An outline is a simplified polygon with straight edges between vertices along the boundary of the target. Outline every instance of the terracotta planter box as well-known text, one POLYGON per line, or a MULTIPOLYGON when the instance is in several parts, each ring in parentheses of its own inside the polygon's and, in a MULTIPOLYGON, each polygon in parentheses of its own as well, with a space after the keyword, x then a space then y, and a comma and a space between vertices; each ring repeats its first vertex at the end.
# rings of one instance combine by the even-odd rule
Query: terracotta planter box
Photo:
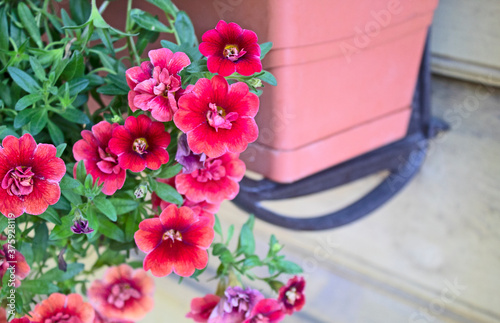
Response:
POLYGON ((304 1, 300 0, 220 0, 214 1, 192 0, 180 2, 180 7, 189 13, 198 32, 213 28, 219 19, 238 22, 242 27, 256 31, 260 42, 273 41, 273 49, 264 60, 264 67, 273 73, 278 81, 278 87, 267 87, 261 99, 261 108, 257 118, 260 129, 259 139, 242 156, 250 169, 278 182, 292 182, 402 138, 406 134, 411 110, 411 103, 428 27, 431 23, 438 0, 413 1, 409 0, 359 0, 355 1, 329 0, 304 1))

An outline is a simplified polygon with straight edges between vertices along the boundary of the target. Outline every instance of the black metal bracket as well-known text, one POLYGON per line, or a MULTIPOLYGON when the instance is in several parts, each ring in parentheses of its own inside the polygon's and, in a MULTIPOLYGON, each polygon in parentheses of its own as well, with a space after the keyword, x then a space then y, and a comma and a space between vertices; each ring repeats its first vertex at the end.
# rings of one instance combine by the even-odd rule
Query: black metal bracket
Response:
POLYGON ((293 183, 289 184, 280 184, 267 179, 257 181, 245 177, 240 184, 240 192, 234 201, 239 207, 263 220, 276 225, 296 230, 325 230, 341 226, 357 220, 367 215, 388 201, 402 189, 418 172, 425 159, 429 141, 441 131, 448 130, 448 126, 444 121, 431 117, 431 83, 429 38, 428 34, 423 54, 416 87, 412 104, 412 113, 407 135, 401 140, 365 154, 293 183), (326 215, 314 217, 291 217, 284 214, 279 214, 264 207, 260 202, 268 200, 279 200, 312 194, 336 187, 364 177, 383 170, 389 170, 389 175, 375 188, 360 199, 344 208, 326 215))

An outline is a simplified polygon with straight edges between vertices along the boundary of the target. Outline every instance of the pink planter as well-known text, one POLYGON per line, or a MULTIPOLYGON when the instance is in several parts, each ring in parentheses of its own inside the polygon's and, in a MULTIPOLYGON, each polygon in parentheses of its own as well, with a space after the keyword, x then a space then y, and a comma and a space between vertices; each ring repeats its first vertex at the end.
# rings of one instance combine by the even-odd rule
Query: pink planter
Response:
POLYGON ((261 98, 261 109, 257 117, 260 130, 260 137, 243 155, 248 168, 278 182, 292 182, 402 138, 406 134, 411 110, 410 106, 428 28, 438 1, 434 0, 417 1, 405 0, 359 0, 355 1, 327 0, 304 1, 300 0, 269 0, 249 1, 227 0, 213 1, 196 0, 181 3, 181 8, 187 11, 192 18, 197 31, 203 31, 214 27, 219 19, 238 22, 242 27, 256 31, 260 42, 273 41, 273 49, 264 60, 265 68, 273 73, 278 81, 278 87, 268 87, 261 98))

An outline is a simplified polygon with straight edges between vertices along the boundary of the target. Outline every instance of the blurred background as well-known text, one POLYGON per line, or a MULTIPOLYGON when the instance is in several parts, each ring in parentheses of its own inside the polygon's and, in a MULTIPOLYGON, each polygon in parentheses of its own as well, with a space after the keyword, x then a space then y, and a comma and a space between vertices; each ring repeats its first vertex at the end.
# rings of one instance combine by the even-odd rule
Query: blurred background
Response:
MULTIPOLYGON (((254 29, 259 36, 259 42, 274 41, 274 47, 264 62, 278 80, 278 87, 265 90, 259 115, 261 136, 246 157, 249 169, 278 182, 293 182, 317 172, 359 156, 402 138, 406 135, 412 111, 412 100, 428 29, 432 24, 430 41, 431 91, 431 113, 447 122, 451 129, 427 140, 429 147, 421 169, 398 194, 366 217, 339 228, 313 232, 290 230, 258 220, 255 229, 258 250, 264 253, 270 234, 274 233, 285 247, 284 253, 305 269, 307 303, 302 313, 286 318, 284 322, 362 323, 439 322, 500 322, 500 90, 500 2, 493 0, 421 0, 332 1, 224 0, 184 0, 176 3, 189 13, 198 33, 213 28, 219 19, 238 22, 243 28, 254 29)), ((293 217, 313 217, 338 210, 359 199, 385 179, 388 171, 379 171, 365 177, 322 192, 302 197, 262 203, 265 207, 293 217)), ((180 285, 175 277, 157 279, 156 307, 143 322, 191 322, 184 318, 189 309, 189 299, 215 291, 215 283, 201 284, 187 280, 180 285)), ((249 215, 230 202, 224 202, 218 215, 226 229, 231 223, 241 227, 249 215)), ((212 276, 216 269, 211 263, 208 270, 200 277, 202 281, 212 276)), ((152 9, 144 1, 144 10, 152 9)))

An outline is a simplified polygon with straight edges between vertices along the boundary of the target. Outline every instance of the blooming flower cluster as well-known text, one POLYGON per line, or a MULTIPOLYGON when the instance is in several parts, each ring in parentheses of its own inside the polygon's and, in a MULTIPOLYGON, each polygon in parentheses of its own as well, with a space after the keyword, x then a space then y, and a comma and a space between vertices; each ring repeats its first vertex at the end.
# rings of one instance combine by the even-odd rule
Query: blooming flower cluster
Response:
POLYGON ((260 322, 273 323, 280 322, 284 318, 286 314, 291 315, 295 312, 301 310, 305 302, 305 297, 304 293, 305 285, 305 280, 301 277, 296 276, 289 280, 287 284, 280 289, 278 299, 265 298, 259 291, 250 288, 244 289, 239 286, 231 287, 231 286, 226 289, 222 297, 215 295, 209 294, 201 298, 194 298, 191 302, 191 311, 185 316, 192 319, 196 322, 213 323, 262 323, 260 322))

